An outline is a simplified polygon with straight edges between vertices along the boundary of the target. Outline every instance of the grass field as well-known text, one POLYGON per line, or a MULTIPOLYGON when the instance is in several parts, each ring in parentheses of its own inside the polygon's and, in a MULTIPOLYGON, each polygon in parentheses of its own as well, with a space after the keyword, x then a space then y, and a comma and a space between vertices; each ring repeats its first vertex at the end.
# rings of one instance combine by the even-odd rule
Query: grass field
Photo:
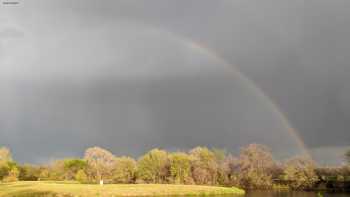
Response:
POLYGON ((203 196, 214 195, 219 195, 236 194, 240 195, 244 194, 244 191, 240 189, 232 187, 231 188, 223 187, 206 186, 184 185, 154 184, 108 184, 102 186, 90 184, 82 184, 71 182, 56 182, 38 181, 36 182, 24 182, 4 183, 0 183, 0 197, 26 197, 55 196, 60 197, 81 196, 92 197, 99 196, 103 197, 122 196, 174 196, 199 195, 203 196))

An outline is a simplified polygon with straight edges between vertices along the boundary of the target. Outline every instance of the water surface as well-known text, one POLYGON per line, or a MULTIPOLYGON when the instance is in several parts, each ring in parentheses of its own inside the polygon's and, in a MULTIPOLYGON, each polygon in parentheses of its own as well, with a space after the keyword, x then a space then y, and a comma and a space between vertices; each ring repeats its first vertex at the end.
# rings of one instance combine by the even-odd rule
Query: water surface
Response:
POLYGON ((295 191, 250 191, 244 196, 247 197, 322 197, 350 197, 350 193, 332 193, 320 192, 320 194, 317 192, 309 192, 299 191, 301 192, 295 191))

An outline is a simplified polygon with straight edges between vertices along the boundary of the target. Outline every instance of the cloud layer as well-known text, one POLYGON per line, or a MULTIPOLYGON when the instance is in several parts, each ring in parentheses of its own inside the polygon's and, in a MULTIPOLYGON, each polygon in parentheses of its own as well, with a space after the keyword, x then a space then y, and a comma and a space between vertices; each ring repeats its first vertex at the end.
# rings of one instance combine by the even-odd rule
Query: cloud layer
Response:
MULTIPOLYGON (((51 156, 79 155, 86 146, 102 144, 116 153, 138 154, 153 144, 169 148, 187 148, 201 143, 214 146, 225 146, 233 149, 245 143, 256 142, 265 143, 280 151, 277 155, 287 154, 280 148, 286 143, 297 151, 294 140, 282 140, 289 137, 278 116, 251 92, 247 90, 246 85, 238 78, 229 74, 229 69, 199 50, 194 50, 190 42, 209 48, 231 64, 235 65, 276 103, 302 137, 310 149, 318 150, 322 148, 347 146, 350 138, 348 130, 350 110, 348 84, 350 42, 348 38, 350 24, 349 3, 345 1, 246 1, 236 0, 179 2, 175 1, 105 1, 101 2, 87 1, 39 1, 35 3, 23 2, 15 7, 0 7, 0 76, 2 80, 0 87, 3 94, 1 98, 1 120, 0 143, 10 146, 21 161, 47 160, 51 156), (77 144, 76 139, 83 141, 77 144)), ((322 156, 317 153, 317 159, 322 161, 322 156)))

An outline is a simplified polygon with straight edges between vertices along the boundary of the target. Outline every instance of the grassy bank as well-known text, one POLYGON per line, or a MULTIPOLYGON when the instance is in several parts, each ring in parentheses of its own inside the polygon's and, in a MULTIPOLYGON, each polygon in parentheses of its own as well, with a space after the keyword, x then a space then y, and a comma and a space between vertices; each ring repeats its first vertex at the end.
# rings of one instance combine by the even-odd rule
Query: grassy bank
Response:
POLYGON ((0 183, 0 197, 20 197, 43 196, 87 196, 85 197, 100 196, 106 197, 115 196, 159 196, 182 195, 180 196, 189 195, 215 195, 238 194, 244 194, 244 191, 240 189, 232 187, 232 188, 208 186, 186 185, 153 184, 114 184, 99 186, 101 185, 82 184, 67 182, 52 182, 39 181, 35 182, 26 182, 4 183, 0 183))

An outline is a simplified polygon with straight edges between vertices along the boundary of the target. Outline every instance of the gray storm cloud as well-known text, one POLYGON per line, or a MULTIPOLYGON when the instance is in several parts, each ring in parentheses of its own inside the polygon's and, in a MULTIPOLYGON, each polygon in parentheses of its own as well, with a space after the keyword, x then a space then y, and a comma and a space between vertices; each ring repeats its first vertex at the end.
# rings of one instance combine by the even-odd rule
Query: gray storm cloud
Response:
MULTIPOLYGON (((0 75, 2 83, 0 144, 9 145, 21 161, 36 161, 68 155, 79 155, 87 146, 100 145, 110 149, 114 152, 137 155, 154 146, 169 148, 189 148, 199 144, 223 147, 233 150, 242 145, 253 142, 264 143, 272 147, 276 155, 282 156, 288 154, 289 147, 297 151, 295 143, 278 116, 257 95, 246 88, 247 84, 229 73, 229 69, 225 65, 190 47, 182 38, 207 47, 239 69, 272 99, 289 120, 319 161, 329 159, 319 152, 339 151, 349 145, 349 67, 350 41, 348 37, 350 29, 349 1, 251 1, 237 0, 203 1, 116 1, 106 1, 101 2, 85 1, 39 1, 35 3, 23 2, 15 8, 0 7, 0 18, 4 25, 0 25, 0 75)), ((331 161, 341 162, 340 155, 331 161)))
POLYGON ((26 151, 30 148, 42 157, 70 155, 78 155, 86 146, 98 145, 110 148, 113 152, 121 154, 125 153, 137 155, 148 149, 157 146, 170 149, 185 148, 201 145, 224 147, 234 150, 247 143, 258 142, 270 145, 277 154, 282 156, 301 151, 294 139, 288 132, 288 125, 284 125, 276 114, 258 97, 256 92, 251 91, 240 77, 232 75, 232 67, 223 64, 184 39, 150 27, 139 27, 123 23, 112 26, 102 26, 93 31, 68 34, 57 42, 35 46, 41 57, 32 62, 18 64, 18 68, 4 66, 1 71, 12 73, 11 78, 7 77, 7 84, 3 88, 4 95, 2 104, 4 108, 12 106, 3 111, 3 123, 9 125, 2 130, 4 135, 9 137, 7 142, 15 148, 16 152, 26 151), (27 147, 23 151, 16 147, 27 147), (274 143, 277 138, 281 143, 274 143), (13 117, 5 117, 11 113, 13 117))

